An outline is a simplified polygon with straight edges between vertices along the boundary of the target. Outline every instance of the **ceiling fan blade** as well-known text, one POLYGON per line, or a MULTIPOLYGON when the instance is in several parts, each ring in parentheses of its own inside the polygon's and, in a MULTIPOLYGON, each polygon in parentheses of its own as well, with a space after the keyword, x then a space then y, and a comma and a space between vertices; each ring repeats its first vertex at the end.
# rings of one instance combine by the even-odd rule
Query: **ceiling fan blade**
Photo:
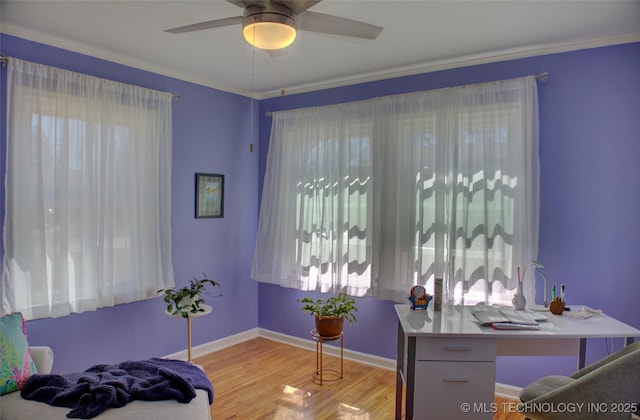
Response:
POLYGON ((326 14, 305 11, 297 16, 297 28, 301 30, 345 36, 369 39, 375 39, 383 29, 382 27, 358 21, 326 14))
POLYGON ((167 33, 177 34, 208 29, 239 24, 241 24, 243 19, 240 15, 236 17, 233 17, 220 19, 197 23, 165 30, 167 33))
POLYGON ((282 4, 290 9, 290 10, 297 15, 303 12, 312 7, 322 0, 274 0, 274 2, 282 4))

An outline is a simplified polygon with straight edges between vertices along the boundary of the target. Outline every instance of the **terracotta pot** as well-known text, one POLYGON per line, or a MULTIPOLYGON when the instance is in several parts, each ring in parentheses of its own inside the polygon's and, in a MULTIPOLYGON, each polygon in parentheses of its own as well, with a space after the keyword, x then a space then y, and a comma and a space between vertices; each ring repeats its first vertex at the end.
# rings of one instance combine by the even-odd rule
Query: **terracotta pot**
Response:
POLYGON ((326 317, 321 317, 315 316, 316 329, 319 335, 325 337, 334 337, 338 336, 342 333, 344 322, 344 318, 339 318, 334 316, 326 317))

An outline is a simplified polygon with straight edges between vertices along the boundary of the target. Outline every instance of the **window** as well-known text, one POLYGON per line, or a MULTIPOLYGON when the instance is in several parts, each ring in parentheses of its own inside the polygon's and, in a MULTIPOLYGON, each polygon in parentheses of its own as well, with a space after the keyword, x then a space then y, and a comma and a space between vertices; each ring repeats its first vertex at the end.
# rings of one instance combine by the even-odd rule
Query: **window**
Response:
POLYGON ((171 94, 154 91, 18 60, 10 59, 8 83, 7 153, 5 231, 5 250, 2 279, 3 311, 21 311, 27 319, 59 316, 154 297, 158 289, 173 285, 170 242, 171 114, 171 94))
MULTIPOLYGON (((518 266, 527 267, 537 252, 538 171, 537 144, 537 95, 534 77, 408 94, 338 105, 274 113, 252 277, 258 280, 306 290, 329 292, 345 291, 354 295, 373 295, 384 299, 403 300, 412 285, 421 284, 433 291, 433 278, 443 276, 449 303, 510 303, 518 266)), ((524 293, 533 294, 532 280, 524 293)))
POLYGON ((345 142, 338 138, 327 139, 312 146, 309 151, 304 167, 314 175, 297 182, 295 218, 296 224, 295 244, 296 248, 295 260, 300 264, 300 277, 301 287, 305 290, 332 291, 334 283, 344 284, 338 279, 347 279, 349 292, 356 294, 365 293, 370 286, 370 274, 371 247, 367 240, 367 233, 371 227, 371 208, 370 177, 371 167, 370 138, 358 128, 357 134, 352 131, 345 142), (334 176, 322 176, 328 172, 334 176))

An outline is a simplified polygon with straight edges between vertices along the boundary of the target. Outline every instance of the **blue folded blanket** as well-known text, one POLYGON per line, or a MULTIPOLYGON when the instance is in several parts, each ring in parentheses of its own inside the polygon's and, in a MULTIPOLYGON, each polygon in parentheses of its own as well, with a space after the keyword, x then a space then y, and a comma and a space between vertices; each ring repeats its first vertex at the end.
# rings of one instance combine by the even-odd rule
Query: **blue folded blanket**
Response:
POLYGON ((44 402, 55 406, 72 408, 66 417, 87 419, 95 417, 109 408, 119 408, 134 400, 154 401, 174 399, 181 403, 189 403, 196 395, 195 388, 207 390, 210 405, 213 401, 213 388, 205 373, 195 365, 179 360, 153 358, 145 361, 128 361, 115 365, 96 365, 83 372, 63 375, 51 374, 37 374, 30 377, 21 389, 21 396, 26 399, 44 402))

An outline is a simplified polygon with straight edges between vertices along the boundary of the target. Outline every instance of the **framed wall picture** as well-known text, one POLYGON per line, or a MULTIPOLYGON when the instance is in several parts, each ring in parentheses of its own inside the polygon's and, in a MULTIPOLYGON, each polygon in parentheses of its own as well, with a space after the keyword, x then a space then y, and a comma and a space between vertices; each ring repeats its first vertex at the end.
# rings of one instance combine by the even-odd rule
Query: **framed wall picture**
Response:
POLYGON ((224 175, 216 174, 212 174, 196 173, 195 210, 195 218, 222 218, 224 214, 224 175))

